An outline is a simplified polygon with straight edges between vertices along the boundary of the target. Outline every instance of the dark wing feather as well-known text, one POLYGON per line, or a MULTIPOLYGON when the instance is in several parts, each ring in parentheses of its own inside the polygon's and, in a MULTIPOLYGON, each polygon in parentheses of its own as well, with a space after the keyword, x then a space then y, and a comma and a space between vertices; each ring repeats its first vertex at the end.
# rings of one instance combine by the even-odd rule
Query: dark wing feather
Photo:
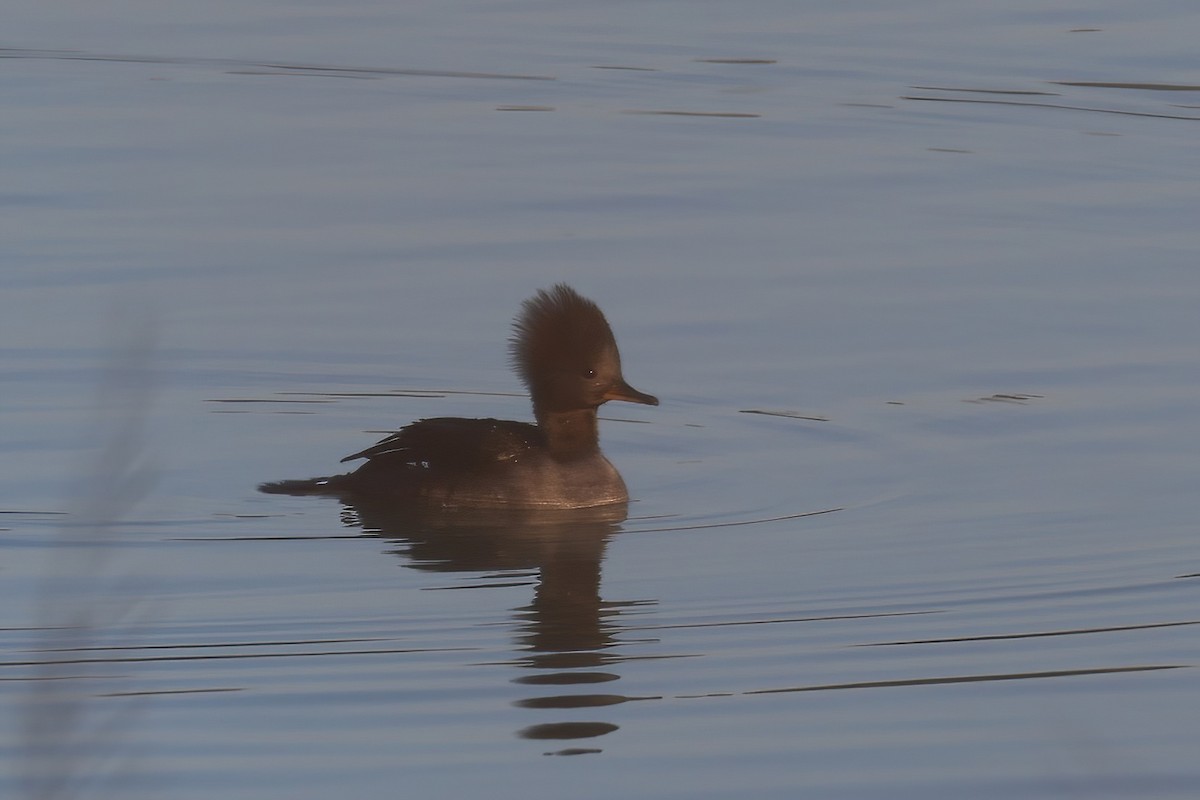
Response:
POLYGON ((491 419, 431 418, 412 423, 368 448, 344 458, 342 462, 363 458, 370 460, 388 460, 428 468, 468 469, 515 459, 530 448, 541 445, 541 433, 536 426, 521 422, 491 419))

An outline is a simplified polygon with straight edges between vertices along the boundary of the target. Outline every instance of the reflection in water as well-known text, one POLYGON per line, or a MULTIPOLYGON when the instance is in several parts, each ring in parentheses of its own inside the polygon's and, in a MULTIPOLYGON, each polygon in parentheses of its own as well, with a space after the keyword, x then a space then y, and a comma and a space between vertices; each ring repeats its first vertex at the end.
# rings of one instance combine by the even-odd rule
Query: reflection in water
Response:
MULTIPOLYGON (((530 605, 514 610, 519 632, 516 643, 520 654, 514 663, 531 671, 515 681, 522 685, 555 687, 590 686, 620 679, 613 669, 623 658, 611 651, 616 646, 614 618, 633 603, 603 601, 600 594, 601 566, 607 542, 627 516, 626 503, 587 509, 563 511, 415 511, 398 509, 391 503, 343 497, 345 522, 398 544, 392 552, 407 559, 414 569, 439 572, 537 571, 539 579, 530 605)), ((519 731, 521 737, 539 740, 572 740, 600 737, 617 729, 617 725, 603 721, 573 720, 534 724, 519 731)), ((594 693, 557 693, 525 698, 514 705, 532 710, 595 709, 642 698, 594 693)), ((571 748, 556 752, 563 755, 592 752, 596 749, 571 748)))

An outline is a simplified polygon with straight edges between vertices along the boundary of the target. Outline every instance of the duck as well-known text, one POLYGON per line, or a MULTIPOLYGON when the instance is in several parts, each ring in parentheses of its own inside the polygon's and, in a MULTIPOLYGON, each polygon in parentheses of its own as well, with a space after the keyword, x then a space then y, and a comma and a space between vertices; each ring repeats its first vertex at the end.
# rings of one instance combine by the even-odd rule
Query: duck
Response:
POLYGON ((513 323, 509 347, 511 365, 531 396, 534 421, 441 417, 419 419, 364 449, 343 458, 342 463, 366 459, 355 471, 328 477, 263 483, 257 488, 267 494, 324 495, 399 503, 419 509, 585 509, 629 502, 624 479, 599 448, 598 408, 609 400, 656 406, 660 400, 632 387, 623 377, 619 352, 613 332, 599 306, 562 282, 525 300, 513 323))

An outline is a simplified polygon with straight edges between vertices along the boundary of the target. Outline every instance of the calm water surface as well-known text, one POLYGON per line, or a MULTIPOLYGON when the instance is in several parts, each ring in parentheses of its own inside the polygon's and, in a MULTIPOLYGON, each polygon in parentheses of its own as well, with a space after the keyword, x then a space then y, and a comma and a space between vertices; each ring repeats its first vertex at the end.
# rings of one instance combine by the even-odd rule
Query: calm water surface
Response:
POLYGON ((1200 551, 1195 523, 1199 314, 1200 76, 1193 57, 1200 16, 1188 3, 1008 3, 1003 10, 946 3, 483 4, 261 3, 16 6, 0 43, 5 109, 0 364, 5 452, 0 494, 0 792, 6 797, 511 797, 1192 798, 1197 783, 1200 551), (456 525, 322 499, 257 495, 260 481, 319 474, 407 420, 436 415, 528 417, 528 405, 505 362, 507 327, 522 298, 565 280, 603 306, 622 345, 626 376, 663 405, 606 407, 601 436, 634 495, 625 519, 520 519, 456 525))

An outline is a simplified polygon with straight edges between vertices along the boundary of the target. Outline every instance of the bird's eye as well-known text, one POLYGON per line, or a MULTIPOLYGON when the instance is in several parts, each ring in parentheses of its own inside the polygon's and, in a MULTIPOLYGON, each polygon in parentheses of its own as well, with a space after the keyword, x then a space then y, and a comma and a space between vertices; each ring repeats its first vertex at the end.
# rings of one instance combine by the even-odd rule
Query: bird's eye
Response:
POLYGON ((595 369, 589 368, 584 371, 584 377, 588 379, 593 379, 596 375, 595 369))

